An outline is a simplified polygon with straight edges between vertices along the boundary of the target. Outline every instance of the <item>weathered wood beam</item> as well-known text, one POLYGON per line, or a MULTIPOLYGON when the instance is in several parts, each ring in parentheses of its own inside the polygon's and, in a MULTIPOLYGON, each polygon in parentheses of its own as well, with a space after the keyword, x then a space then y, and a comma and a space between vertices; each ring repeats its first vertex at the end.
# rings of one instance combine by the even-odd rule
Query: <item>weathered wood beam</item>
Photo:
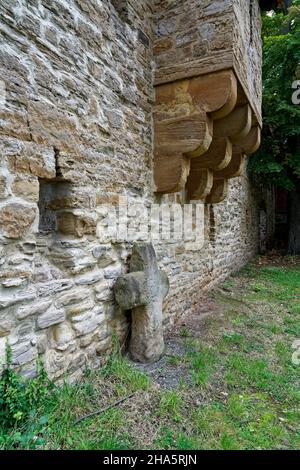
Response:
POLYGON ((218 120, 214 121, 214 136, 219 137, 230 137, 231 141, 234 142, 244 139, 250 131, 252 123, 252 112, 251 108, 248 104, 236 108, 225 118, 218 120))
POLYGON ((187 183, 187 194, 189 200, 204 200, 209 194, 212 188, 213 184, 213 171, 208 169, 196 169, 191 171, 188 178, 187 183))
POLYGON ((214 175, 216 179, 228 179, 236 177, 241 176, 245 167, 247 161, 247 157, 233 147, 234 148, 231 160, 229 164, 225 169, 218 171, 218 170, 214 172, 214 175))
POLYGON ((253 153, 258 148, 260 141, 260 129, 253 117, 253 112, 242 89, 237 80, 234 71, 230 69, 164 84, 156 87, 156 102, 153 115, 154 119, 154 175, 155 191, 161 193, 172 193, 183 190, 187 183, 187 191, 189 198, 200 199, 222 200, 222 194, 226 192, 227 184, 225 180, 238 174, 241 170, 244 159, 243 155, 253 153), (232 149, 233 142, 235 151, 233 156, 232 149))
POLYGON ((209 195, 207 196, 206 201, 207 203, 214 204, 222 202, 226 197, 228 192, 228 181, 225 179, 216 179, 214 178, 213 186, 211 191, 209 195))
POLYGON ((183 153, 196 152, 200 155, 208 150, 212 140, 212 127, 210 121, 202 114, 197 114, 197 115, 177 117, 156 122, 154 127, 155 131, 155 149, 158 154, 161 154, 165 152, 169 153, 173 151, 179 153, 183 153))
POLYGON ((235 107, 237 99, 237 80, 233 71, 230 70, 223 71, 196 77, 191 79, 189 83, 188 91, 192 98, 194 104, 200 107, 210 114, 213 119, 220 119, 228 115, 235 107))
POLYGON ((182 190, 185 186, 190 169, 190 159, 185 158, 181 153, 174 153, 170 154, 162 154, 156 155, 154 162, 155 192, 158 192, 166 194, 174 193, 182 190))
MULTIPOLYGON (((213 169, 220 170, 226 167, 230 162, 232 154, 232 143, 228 138, 224 137, 214 137, 212 142, 207 152, 197 158, 192 158, 191 163, 191 170, 197 169, 208 168, 213 169)), ((197 153, 191 153, 187 156, 192 157, 197 156, 197 153)))
POLYGON ((259 126, 255 126, 253 127, 252 127, 248 135, 240 142, 236 145, 237 149, 241 151, 241 153, 248 155, 248 156, 256 152, 260 146, 261 142, 261 130, 259 126))

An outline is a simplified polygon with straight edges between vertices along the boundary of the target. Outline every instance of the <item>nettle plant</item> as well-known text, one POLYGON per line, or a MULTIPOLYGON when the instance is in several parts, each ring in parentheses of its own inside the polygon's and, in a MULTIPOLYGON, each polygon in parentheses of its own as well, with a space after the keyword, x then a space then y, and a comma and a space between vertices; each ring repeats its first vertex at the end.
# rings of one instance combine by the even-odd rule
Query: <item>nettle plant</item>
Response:
POLYGON ((6 353, 6 363, 0 378, 0 447, 7 444, 7 441, 16 446, 34 447, 40 443, 39 439, 36 435, 36 427, 41 427, 46 419, 41 417, 36 421, 32 420, 37 414, 39 409, 54 386, 48 377, 41 362, 38 362, 38 372, 36 378, 32 379, 25 378, 17 374, 12 368, 12 356, 11 347, 7 344, 6 353), (27 427, 27 433, 21 433, 22 426, 31 419, 35 425, 27 427))

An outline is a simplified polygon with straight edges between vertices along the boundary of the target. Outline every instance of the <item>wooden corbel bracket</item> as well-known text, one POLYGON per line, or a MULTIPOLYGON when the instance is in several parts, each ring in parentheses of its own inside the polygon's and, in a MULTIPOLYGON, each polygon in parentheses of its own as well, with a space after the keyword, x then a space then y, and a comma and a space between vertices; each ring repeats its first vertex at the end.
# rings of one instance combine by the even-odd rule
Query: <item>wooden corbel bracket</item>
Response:
POLYGON ((228 180, 241 175, 246 163, 246 156, 256 151, 260 144, 260 128, 255 115, 232 70, 208 74, 158 86, 156 90, 156 103, 154 113, 155 146, 154 151, 154 172, 155 190, 159 193, 174 193, 186 188, 188 199, 199 199, 211 203, 221 202, 226 196, 228 187, 228 180))
POLYGON ((237 80, 232 70, 227 70, 188 79, 180 80, 176 82, 156 86, 156 102, 154 112, 154 175, 155 191, 159 193, 173 193, 184 189, 190 172, 193 159, 203 156, 208 165, 217 151, 218 146, 226 147, 226 154, 216 167, 220 169, 230 161, 231 143, 225 138, 213 141, 213 120, 224 118, 233 111, 237 100, 237 80))

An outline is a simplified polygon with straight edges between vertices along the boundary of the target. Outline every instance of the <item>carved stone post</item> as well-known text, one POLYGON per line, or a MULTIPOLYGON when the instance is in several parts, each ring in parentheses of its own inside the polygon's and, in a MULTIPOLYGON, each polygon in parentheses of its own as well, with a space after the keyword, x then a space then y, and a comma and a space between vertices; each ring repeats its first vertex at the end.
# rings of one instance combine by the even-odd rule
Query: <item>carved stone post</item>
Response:
POLYGON ((133 359, 142 362, 153 362, 159 359, 163 353, 164 347, 162 316, 162 306, 164 297, 167 295, 169 288, 169 283, 167 275, 162 271, 158 269, 156 256, 152 243, 136 243, 133 248, 130 266, 130 273, 122 276, 117 279, 114 290, 115 296, 117 302, 123 310, 128 310, 132 309, 132 329, 130 345, 130 352, 133 359))

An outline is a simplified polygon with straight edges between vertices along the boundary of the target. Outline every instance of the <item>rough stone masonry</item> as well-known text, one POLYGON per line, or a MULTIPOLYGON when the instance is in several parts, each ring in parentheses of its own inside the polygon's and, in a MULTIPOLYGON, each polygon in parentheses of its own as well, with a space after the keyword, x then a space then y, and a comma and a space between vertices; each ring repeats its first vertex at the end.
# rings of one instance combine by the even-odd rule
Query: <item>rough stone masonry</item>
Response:
MULTIPOLYGON (((124 345, 130 328, 130 320, 115 302, 113 290, 117 278, 128 272, 133 243, 119 238, 101 239, 97 228, 109 215, 105 205, 116 206, 121 195, 133 203, 178 203, 181 207, 188 202, 189 184, 196 185, 199 203, 205 205, 204 246, 194 250, 187 241, 161 240, 154 242, 159 267, 170 279, 170 289, 163 306, 164 325, 196 309, 204 291, 247 262, 256 251, 258 243, 258 215, 257 206, 242 161, 247 148, 255 148, 241 138, 260 127, 261 78, 260 12, 257 0, 2 0, 0 8, 0 157, 0 355, 3 362, 6 341, 11 345, 14 368, 26 376, 35 375, 37 358, 41 357, 50 376, 56 380, 66 376, 71 380, 77 379, 87 365, 97 367, 111 348, 113 335, 117 335, 124 345), (197 78, 197 95, 187 93, 189 81, 207 74, 222 73, 225 68, 230 76, 230 91, 225 105, 210 102, 205 109, 200 99, 202 78, 197 78), (231 133, 222 134, 224 154, 217 165, 210 144, 219 147, 214 140, 219 118, 238 110, 244 108, 245 124, 239 135, 231 133), (161 138, 154 127, 167 119, 176 119, 175 146, 161 145, 161 138), (162 188, 175 174, 177 179, 170 192, 160 189, 153 178, 163 174, 162 188), (187 149, 183 144, 192 136, 191 121, 196 137, 187 149), (178 129, 182 130, 183 140, 178 141, 178 129), (171 94, 160 93, 169 87, 173 90, 171 94), (224 167, 234 165, 226 174, 224 167)), ((212 76, 211 86, 217 95, 218 83, 212 76)))

